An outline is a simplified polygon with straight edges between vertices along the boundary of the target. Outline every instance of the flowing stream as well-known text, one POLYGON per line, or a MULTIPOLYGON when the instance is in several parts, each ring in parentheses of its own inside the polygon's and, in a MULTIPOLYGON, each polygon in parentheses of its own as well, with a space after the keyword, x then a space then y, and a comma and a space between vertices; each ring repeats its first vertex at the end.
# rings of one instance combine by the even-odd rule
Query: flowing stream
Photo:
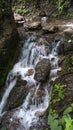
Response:
POLYGON ((34 87, 31 89, 30 90, 27 95, 26 98, 21 106, 18 107, 18 108, 13 115, 10 120, 13 121, 15 119, 19 119, 20 122, 24 129, 25 130, 30 130, 30 127, 37 123, 38 122, 40 117, 36 115, 39 113, 43 113, 47 108, 49 104, 50 99, 48 91, 48 86, 50 86, 50 81, 53 80, 53 81, 57 78, 58 74, 56 73, 61 69, 58 66, 58 60, 57 49, 60 43, 60 41, 52 43, 51 48, 52 48, 49 52, 49 54, 46 53, 45 45, 37 45, 36 42, 32 42, 30 37, 24 44, 21 54, 20 59, 14 66, 13 68, 8 75, 6 83, 7 87, 7 88, 0 103, 0 115, 4 114, 3 113, 3 110, 7 102, 7 100, 11 91, 15 85, 17 80, 17 75, 20 74, 22 79, 27 81, 27 83, 33 85, 34 83, 34 87), (44 58, 50 60, 51 67, 50 74, 50 78, 48 84, 49 85, 45 84, 44 89, 44 95, 42 97, 38 97, 37 94, 37 92, 40 86, 40 82, 38 82, 34 79, 35 69, 36 64, 41 60, 39 59, 43 59, 44 58), (34 72, 30 75, 27 74, 30 69, 34 70, 32 71, 34 72), (31 104, 30 102, 31 100, 31 104))

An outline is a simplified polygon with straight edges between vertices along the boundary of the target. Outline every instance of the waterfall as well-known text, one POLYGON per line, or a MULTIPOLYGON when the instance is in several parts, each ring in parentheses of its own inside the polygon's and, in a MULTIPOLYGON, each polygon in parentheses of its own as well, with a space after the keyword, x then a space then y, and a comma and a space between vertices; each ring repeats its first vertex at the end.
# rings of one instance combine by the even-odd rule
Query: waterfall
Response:
POLYGON ((15 112, 11 118, 11 121, 13 121, 13 119, 19 119, 19 120, 21 124, 24 128, 24 130, 29 130, 32 125, 37 123, 39 121, 39 117, 37 115, 38 111, 39 112, 43 113, 47 108, 49 104, 50 99, 48 91, 48 88, 49 84, 44 87, 44 95, 41 97, 37 97, 37 92, 40 86, 40 82, 36 83, 38 82, 34 79, 35 69, 36 64, 40 61, 40 58, 48 58, 46 59, 50 60, 51 67, 50 76, 50 80, 55 80, 55 77, 56 79, 58 75, 57 74, 58 70, 60 70, 60 68, 58 66, 58 60, 57 49, 60 43, 61 42, 53 43, 52 45, 52 49, 50 53, 51 54, 47 54, 45 49, 45 45, 37 45, 36 42, 32 42, 29 38, 26 43, 24 45, 22 49, 21 55, 19 60, 18 63, 15 64, 13 68, 10 72, 7 78, 7 84, 6 82, 7 88, 4 94, 1 102, 0 103, 0 115, 1 115, 5 106, 7 102, 8 97, 11 91, 15 85, 17 80, 17 77, 18 73, 20 74, 22 79, 27 81, 30 85, 30 83, 34 84, 34 88, 32 88, 32 91, 30 90, 23 103, 15 112), (27 71, 31 69, 33 69, 33 74, 29 76, 27 75, 27 71), (31 104, 30 102, 31 100, 31 104))

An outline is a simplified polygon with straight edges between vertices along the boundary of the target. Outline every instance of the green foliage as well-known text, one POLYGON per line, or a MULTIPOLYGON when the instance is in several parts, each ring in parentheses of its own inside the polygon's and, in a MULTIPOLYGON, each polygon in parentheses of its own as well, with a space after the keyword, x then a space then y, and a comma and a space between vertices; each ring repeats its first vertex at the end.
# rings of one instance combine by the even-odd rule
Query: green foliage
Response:
POLYGON ((73 130, 73 118, 72 120, 69 114, 68 114, 63 117, 65 121, 65 123, 66 125, 64 130, 73 130))
POLYGON ((62 127, 59 123, 58 118, 58 114, 54 113, 56 112, 51 109, 49 112, 48 119, 48 123, 50 127, 51 130, 62 130, 62 127))
MULTIPOLYGON (((53 109, 52 110, 50 105, 50 108, 48 112, 48 124, 50 128, 50 130, 73 130, 73 120, 71 116, 71 114, 73 110, 73 103, 69 105, 70 106, 66 108, 63 113, 60 114, 62 115, 58 115, 57 111, 53 109)), ((54 103, 55 103, 64 98, 64 92, 63 92, 65 85, 61 85, 60 83, 56 83, 54 86, 52 94, 52 97, 53 99, 51 105, 53 104, 54 103)))
POLYGON ((54 87, 53 91, 51 95, 51 97, 55 98, 51 101, 54 103, 58 102, 59 101, 64 98, 64 94, 63 89, 65 86, 66 85, 62 85, 59 83, 57 84, 55 84, 54 87), (56 96, 55 97, 55 95, 56 95, 56 96))
POLYGON ((28 3, 31 3, 29 2, 31 1, 28 2, 28 1, 28 0, 27 1, 27 3, 26 5, 26 0, 22 1, 24 0, 18 0, 16 1, 14 0, 12 6, 13 4, 13 8, 12 9, 14 10, 12 11, 21 15, 29 15, 30 14, 30 10, 28 6, 28 3))
POLYGON ((24 7, 20 8, 17 8, 16 6, 12 8, 14 9, 13 10, 14 12, 22 15, 29 14, 29 10, 24 7))
POLYGON ((66 13, 65 18, 73 18, 73 12, 71 12, 67 14, 66 13))
POLYGON ((6 128, 4 127, 2 127, 1 130, 6 130, 6 128))
POLYGON ((51 109, 49 110, 48 121, 48 125, 49 125, 51 130, 73 130, 73 120, 70 115, 71 111, 72 113, 73 108, 73 104, 71 104, 68 108, 67 107, 63 113, 63 116, 60 118, 56 112, 54 112, 56 111, 51 109))
POLYGON ((73 65, 73 56, 70 55, 66 56, 66 57, 64 61, 64 67, 63 71, 66 72, 70 72, 71 68, 73 65))
POLYGON ((58 15, 61 15, 65 7, 66 8, 68 6, 69 2, 69 0, 57 0, 56 4, 57 6, 58 11, 58 15))
POLYGON ((67 108, 63 113, 63 115, 70 114, 68 113, 72 112, 72 107, 71 106, 67 108))

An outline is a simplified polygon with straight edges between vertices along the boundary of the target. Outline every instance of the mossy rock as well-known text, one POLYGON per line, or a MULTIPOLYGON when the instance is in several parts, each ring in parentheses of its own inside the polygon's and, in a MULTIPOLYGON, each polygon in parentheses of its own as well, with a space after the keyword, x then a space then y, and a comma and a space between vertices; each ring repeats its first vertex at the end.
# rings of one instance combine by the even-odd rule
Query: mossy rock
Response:
POLYGON ((61 75, 66 74, 72 72, 73 72, 73 55, 71 54, 67 55, 66 55, 64 59, 60 65, 60 66, 62 69, 62 71, 58 73, 61 75))

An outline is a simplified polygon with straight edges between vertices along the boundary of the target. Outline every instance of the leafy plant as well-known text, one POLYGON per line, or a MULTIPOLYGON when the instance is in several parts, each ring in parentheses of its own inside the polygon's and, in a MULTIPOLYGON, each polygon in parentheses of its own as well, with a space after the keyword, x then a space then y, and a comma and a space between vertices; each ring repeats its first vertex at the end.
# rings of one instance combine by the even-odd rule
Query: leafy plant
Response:
POLYGON ((64 112, 63 111, 63 115, 66 115, 70 113, 71 111, 72 113, 72 107, 71 106, 67 108, 66 108, 64 112))
POLYGON ((69 114, 68 114, 63 117, 65 121, 66 125, 65 127, 67 127, 63 130, 73 130, 73 118, 72 120, 69 114))
POLYGON ((55 110, 50 109, 49 111, 48 120, 48 125, 49 125, 51 130, 73 130, 73 120, 70 115, 69 113, 73 111, 72 110, 73 104, 67 108, 63 113, 63 115, 60 119, 57 113, 56 114, 55 110))
MULTIPOLYGON (((63 113, 60 114, 62 114, 60 118, 59 116, 56 112, 56 111, 50 108, 49 110, 48 119, 48 124, 50 128, 50 130, 73 130, 73 120, 71 116, 72 115, 70 115, 73 110, 73 103, 69 105, 70 106, 66 108, 63 113)), ((60 99, 62 95, 63 97, 63 92, 64 84, 63 86, 59 84, 55 84, 54 88, 54 92, 56 93, 53 93, 53 97, 57 92, 60 93, 62 94, 58 94, 58 95, 60 99), (60 91, 62 92, 59 92, 60 91)), ((46 130, 48 130, 47 128, 46 130)))
POLYGON ((69 1, 67 0, 57 0, 56 5, 57 3, 58 15, 62 15, 60 14, 64 11, 62 10, 67 7, 69 3, 69 1))
POLYGON ((59 126, 58 115, 54 112, 56 111, 50 110, 48 117, 48 123, 50 127, 51 130, 62 130, 62 126, 60 124, 59 126))
POLYGON ((54 85, 54 88, 52 93, 51 96, 51 97, 55 98, 53 99, 53 103, 55 103, 59 101, 64 98, 64 94, 63 89, 65 86, 66 85, 60 85, 62 84, 58 83, 54 85))

